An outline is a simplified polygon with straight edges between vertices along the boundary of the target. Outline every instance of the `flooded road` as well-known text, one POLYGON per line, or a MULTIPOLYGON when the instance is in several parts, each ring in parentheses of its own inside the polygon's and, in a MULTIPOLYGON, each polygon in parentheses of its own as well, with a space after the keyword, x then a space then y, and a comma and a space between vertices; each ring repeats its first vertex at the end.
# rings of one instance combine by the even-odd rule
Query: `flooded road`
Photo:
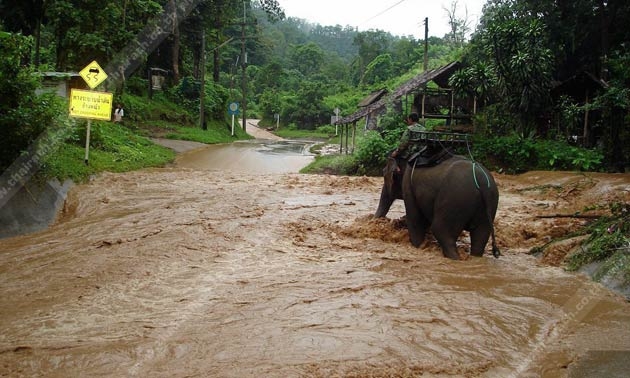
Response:
MULTIPOLYGON (((616 351, 627 357, 630 350, 630 304, 623 298, 585 277, 542 263, 526 251, 548 239, 552 233, 567 232, 584 220, 565 218, 535 218, 542 214, 571 212, 591 204, 630 199, 629 175, 579 174, 556 172, 533 172, 519 176, 495 175, 501 194, 495 229, 503 256, 453 261, 443 258, 435 240, 422 249, 413 248, 396 219, 403 216, 402 202, 395 203, 389 215, 393 221, 371 219, 378 202, 382 179, 284 173, 276 165, 291 165, 282 159, 252 170, 251 161, 261 162, 259 153, 235 144, 242 161, 233 165, 218 149, 217 167, 195 165, 217 155, 201 152, 180 155, 177 167, 102 175, 72 190, 58 222, 45 232, 0 240, 0 376, 23 377, 113 376, 118 377, 465 377, 566 377, 593 351, 616 351), (561 189, 544 192, 545 184, 561 189)), ((463 236, 459 244, 464 251, 470 241, 463 236)))
POLYGON ((178 156, 176 163, 178 167, 205 170, 214 170, 235 171, 251 173, 282 173, 297 172, 312 161, 315 157, 307 150, 315 143, 298 141, 288 141, 255 140, 251 141, 244 141, 228 144, 212 145, 186 152, 178 156))

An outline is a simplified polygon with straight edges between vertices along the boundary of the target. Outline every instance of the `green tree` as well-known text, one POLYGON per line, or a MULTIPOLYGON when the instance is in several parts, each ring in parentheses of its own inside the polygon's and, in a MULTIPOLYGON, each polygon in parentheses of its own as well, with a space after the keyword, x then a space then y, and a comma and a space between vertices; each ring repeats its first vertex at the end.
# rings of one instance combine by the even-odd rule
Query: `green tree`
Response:
POLYGON ((312 76, 314 74, 319 72, 324 62, 324 51, 318 45, 312 42, 306 44, 294 46, 290 55, 290 63, 306 77, 312 76))
POLYGON ((412 38, 401 38, 393 43, 391 50, 392 61, 394 65, 394 74, 401 75, 405 73, 419 63, 423 61, 423 51, 421 46, 419 46, 419 41, 415 40, 412 38))
POLYGON ((46 27, 50 29, 55 38, 56 68, 61 71, 65 71, 69 69, 79 69, 92 60, 107 61, 128 42, 130 38, 143 28, 150 19, 161 12, 162 8, 158 2, 149 0, 141 0, 132 2, 124 1, 118 1, 105 3, 94 0, 84 0, 79 7, 73 1, 51 0, 46 7, 46 27))
POLYGON ((459 4, 458 0, 452 0, 448 8, 444 5, 443 8, 447 15, 450 31, 444 37, 444 39, 457 46, 463 46, 466 40, 466 36, 470 31, 470 22, 468 18, 468 11, 465 6, 465 14, 463 18, 458 17, 459 4))
POLYGON ((603 131, 602 139, 607 148, 605 152, 605 158, 610 166, 611 166, 618 172, 624 172, 625 167, 630 161, 630 51, 626 49, 623 51, 615 51, 609 61, 608 68, 612 77, 615 77, 610 82, 604 93, 597 97, 593 106, 602 112, 602 117, 600 126, 603 131))
POLYGON ((393 76, 394 64, 392 58, 390 54, 383 54, 378 56, 371 62, 367 65, 364 76, 362 82, 364 84, 370 85, 383 82, 389 79, 393 76))
POLYGON ((7 30, 11 32, 19 32, 25 35, 32 35, 35 40, 34 64, 37 68, 40 63, 41 29, 46 11, 50 1, 42 0, 4 0, 0 2, 0 14, 2 14, 2 22, 7 30))
POLYGON ((279 114, 283 105, 281 101, 282 101, 280 94, 276 89, 268 88, 263 91, 259 98, 258 102, 261 119, 267 121, 272 122, 274 114, 279 114))
POLYGON ((56 119, 67 111, 60 98, 52 93, 37 95, 36 90, 40 85, 40 80, 31 67, 25 67, 21 63, 30 52, 32 45, 32 38, 0 31, 0 98, 3 98, 0 102, 0 172, 4 171, 45 129, 53 124, 56 119))
POLYGON ((296 123, 300 129, 313 129, 317 126, 326 123, 327 119, 331 112, 324 104, 323 99, 326 93, 321 83, 312 81, 303 81, 300 88, 294 96, 285 96, 286 102, 282 112, 283 114, 282 119, 287 120, 288 123, 296 123))
POLYGON ((370 31, 361 32, 356 35, 354 39, 354 44, 358 46, 358 56, 354 66, 355 74, 354 72, 355 84, 360 83, 368 64, 374 60, 377 56, 389 52, 391 42, 394 38, 390 34, 381 30, 368 30, 370 31))
POLYGON ((480 37, 484 52, 489 59, 497 79, 498 92, 510 111, 517 115, 519 120, 517 132, 523 135, 530 135, 535 130, 537 117, 546 110, 550 99, 549 92, 552 81, 553 63, 553 56, 548 44, 548 34, 543 20, 539 19, 537 15, 526 16, 520 15, 510 1, 493 7, 486 7, 483 15, 485 27, 481 32, 480 37))

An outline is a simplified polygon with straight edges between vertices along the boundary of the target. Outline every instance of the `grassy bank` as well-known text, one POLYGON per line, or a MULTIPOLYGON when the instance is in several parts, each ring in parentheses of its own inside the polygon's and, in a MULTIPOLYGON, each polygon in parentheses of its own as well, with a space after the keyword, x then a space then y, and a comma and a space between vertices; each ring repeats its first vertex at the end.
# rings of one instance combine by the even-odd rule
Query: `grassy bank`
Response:
POLYGON ((175 153, 170 149, 155 144, 148 138, 153 137, 193 141, 210 144, 232 142, 236 140, 252 138, 236 124, 235 135, 231 136, 231 126, 223 120, 211 120, 207 122, 207 130, 202 130, 194 121, 194 117, 184 109, 160 96, 151 99, 130 95, 123 95, 120 101, 124 104, 126 115, 122 124, 105 121, 92 121, 88 165, 84 163, 86 130, 87 120, 72 120, 75 127, 70 130, 68 138, 51 154, 46 158, 39 174, 45 178, 70 179, 76 182, 85 182, 90 176, 104 171, 117 172, 124 172, 143 168, 163 166, 174 160, 175 153))
POLYGON ((156 145, 146 137, 137 134, 122 125, 106 122, 92 122, 89 155, 89 165, 84 162, 85 148, 86 122, 79 122, 78 126, 73 132, 70 138, 61 144, 57 150, 45 160, 41 173, 48 178, 57 178, 63 180, 69 178, 76 182, 84 182, 92 175, 105 171, 116 172, 124 172, 149 167, 163 166, 174 159, 175 154, 172 150, 156 145))

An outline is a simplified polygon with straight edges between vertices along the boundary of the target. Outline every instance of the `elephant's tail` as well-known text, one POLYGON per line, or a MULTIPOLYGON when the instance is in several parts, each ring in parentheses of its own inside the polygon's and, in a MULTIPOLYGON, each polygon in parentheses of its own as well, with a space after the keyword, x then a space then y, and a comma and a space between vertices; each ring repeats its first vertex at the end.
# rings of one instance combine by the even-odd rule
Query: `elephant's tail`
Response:
POLYGON ((476 167, 479 166, 486 179, 488 189, 490 189, 491 185, 490 179, 484 168, 477 163, 473 161, 472 167, 473 173, 473 177, 477 188, 480 192, 482 201, 485 208, 488 221, 490 227, 492 244, 492 253, 495 258, 498 258, 502 255, 496 243, 495 231, 494 226, 493 217, 486 197, 488 193, 481 187, 483 186, 479 184, 479 180, 477 178, 476 167))
POLYGON ((501 255, 501 253, 496 243, 494 226, 491 217, 489 217, 489 220, 491 229, 492 249, 492 253, 495 258, 499 258, 501 255))
POLYGON ((492 246, 492 253, 495 258, 498 258, 502 255, 496 243, 494 223, 490 208, 487 203, 486 194, 483 190, 479 189, 481 191, 481 195, 482 201, 486 210, 486 214, 488 219, 489 226, 490 226, 492 246))

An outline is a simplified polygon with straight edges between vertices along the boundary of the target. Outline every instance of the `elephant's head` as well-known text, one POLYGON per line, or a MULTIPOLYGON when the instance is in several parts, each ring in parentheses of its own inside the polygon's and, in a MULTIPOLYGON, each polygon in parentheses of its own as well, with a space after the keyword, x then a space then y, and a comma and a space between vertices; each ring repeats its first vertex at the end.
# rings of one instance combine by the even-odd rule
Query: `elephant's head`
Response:
POLYGON ((406 165, 404 161, 405 160, 392 158, 391 157, 387 159, 386 167, 383 170, 384 182, 378 207, 374 217, 385 217, 389 210, 394 200, 398 199, 402 199, 402 192, 401 187, 402 179, 406 165))

